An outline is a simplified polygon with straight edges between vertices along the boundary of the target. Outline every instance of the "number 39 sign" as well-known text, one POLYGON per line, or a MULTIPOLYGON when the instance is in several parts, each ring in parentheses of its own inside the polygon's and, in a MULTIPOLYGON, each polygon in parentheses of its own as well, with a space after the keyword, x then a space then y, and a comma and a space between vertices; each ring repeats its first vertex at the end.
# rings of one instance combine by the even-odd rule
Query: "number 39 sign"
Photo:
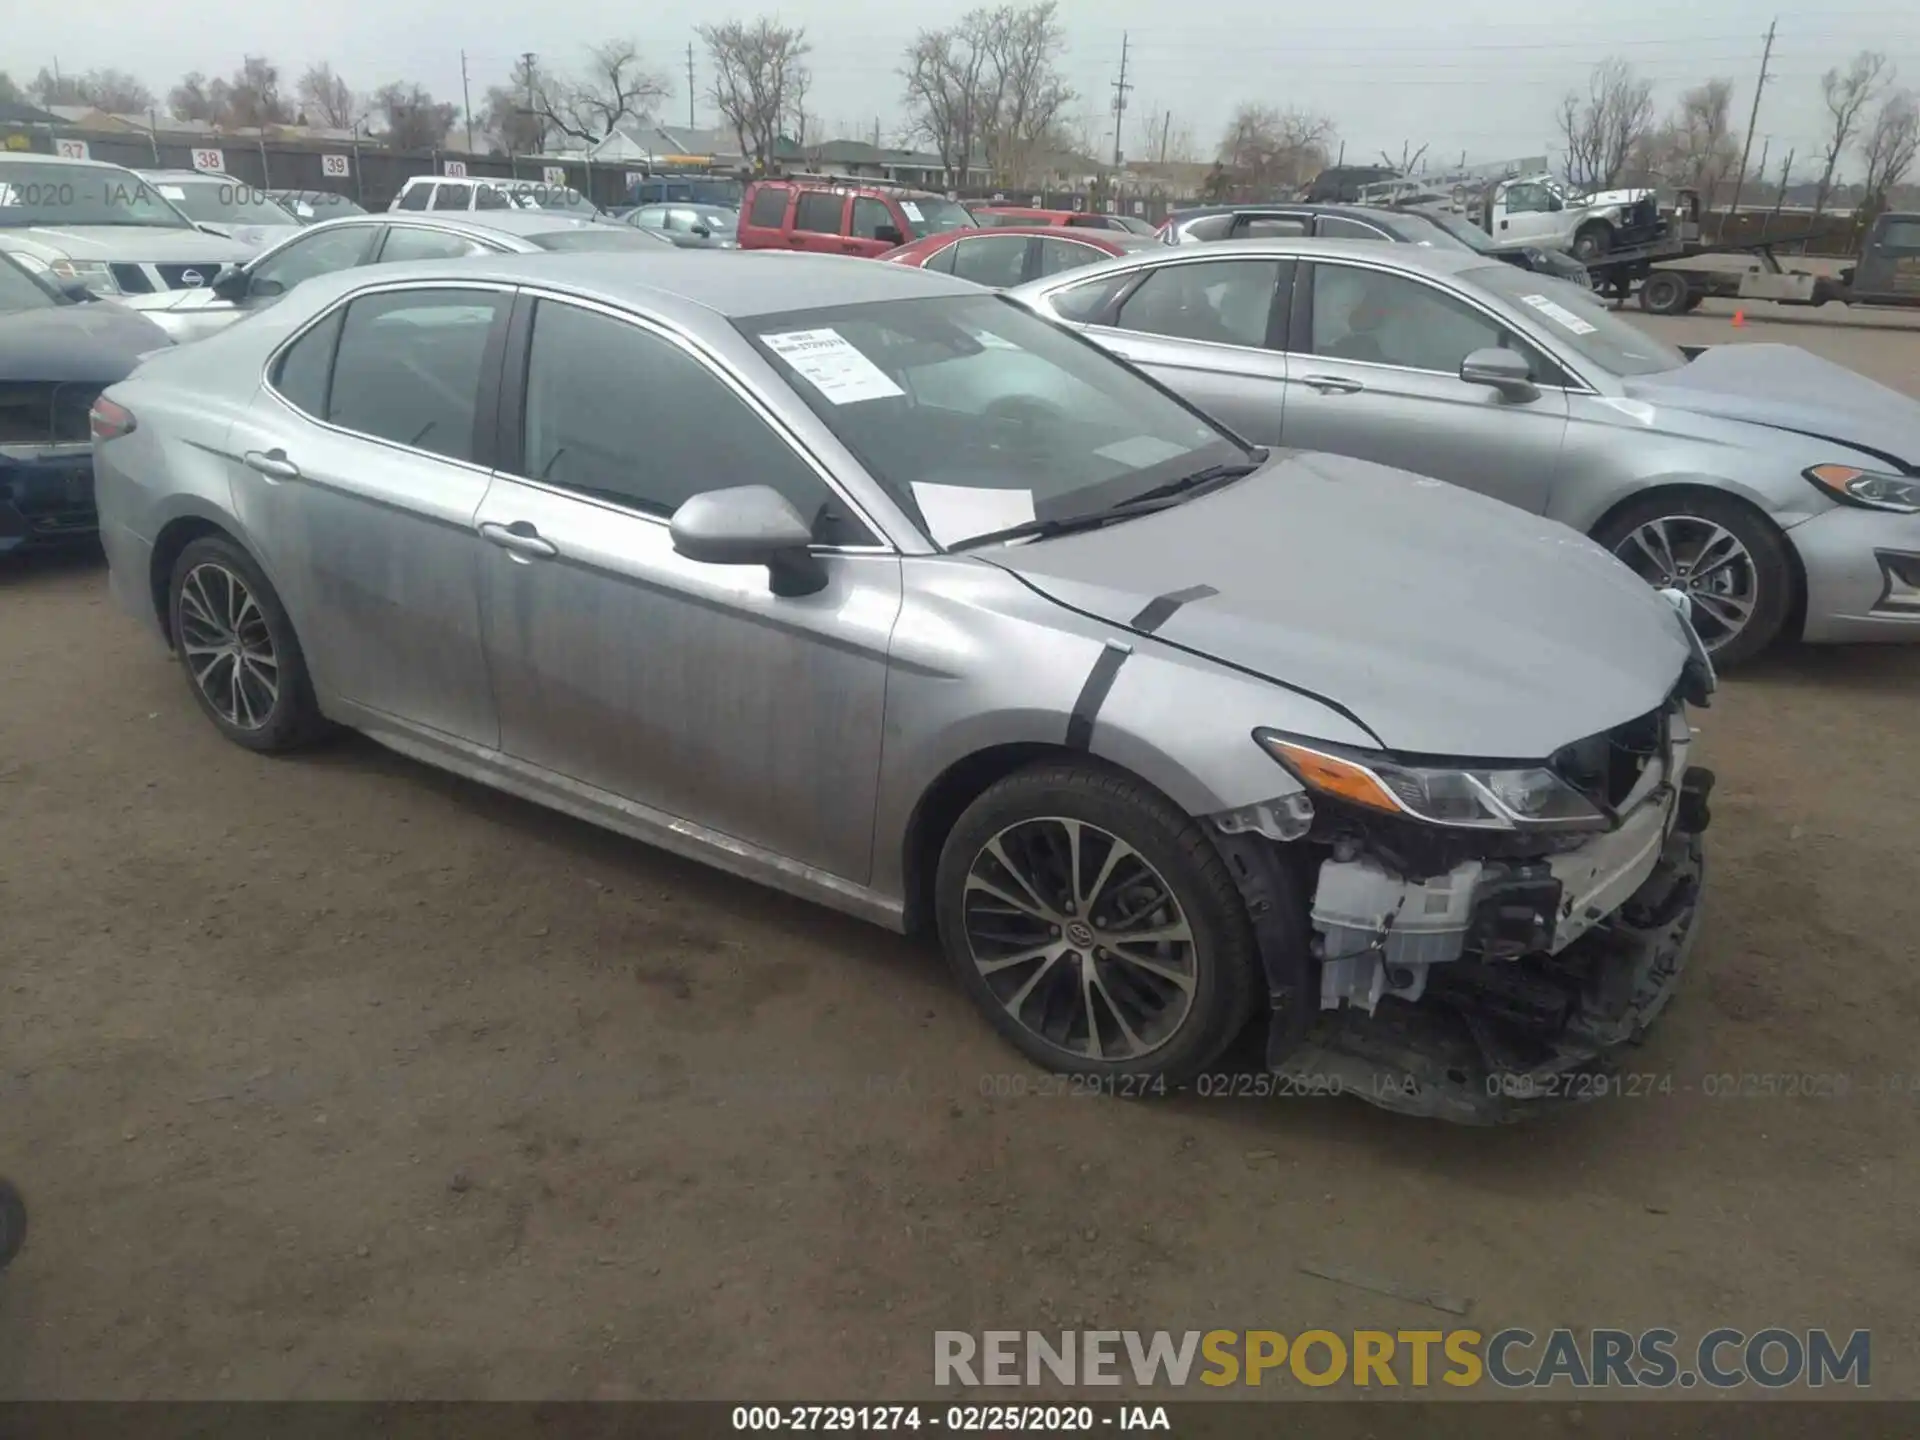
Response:
POLYGON ((194 149, 191 154, 192 169, 203 172, 220 173, 224 172, 224 155, 221 149, 194 149))
POLYGON ((327 154, 322 156, 322 174, 327 177, 347 177, 349 173, 349 156, 339 154, 327 154))

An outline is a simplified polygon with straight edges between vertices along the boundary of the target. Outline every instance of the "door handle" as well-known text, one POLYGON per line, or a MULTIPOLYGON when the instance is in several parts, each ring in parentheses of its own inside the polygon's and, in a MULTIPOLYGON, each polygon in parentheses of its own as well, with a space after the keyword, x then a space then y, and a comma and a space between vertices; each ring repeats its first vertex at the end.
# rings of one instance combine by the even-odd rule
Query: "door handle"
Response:
POLYGON ((553 543, 540 536, 537 530, 530 522, 518 521, 508 524, 481 522, 478 527, 479 534, 489 542, 508 551, 511 556, 523 561, 535 558, 552 558, 558 554, 558 549, 553 543))
POLYGON ((286 457, 284 450, 276 449, 264 452, 250 450, 243 455, 244 463, 252 470, 271 480, 278 481, 299 479, 301 475, 299 467, 286 457))
POLYGON ((1323 395, 1337 395, 1359 393, 1366 387, 1360 382, 1342 377, 1323 375, 1309 375, 1301 378, 1303 383, 1323 395))

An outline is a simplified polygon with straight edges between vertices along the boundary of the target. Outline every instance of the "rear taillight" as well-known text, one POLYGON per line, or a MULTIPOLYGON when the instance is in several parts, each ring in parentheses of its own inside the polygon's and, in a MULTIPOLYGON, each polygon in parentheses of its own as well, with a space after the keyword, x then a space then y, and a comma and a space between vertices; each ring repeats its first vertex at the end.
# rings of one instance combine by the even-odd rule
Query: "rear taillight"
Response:
POLYGON ((136 419, 132 412, 123 406, 102 397, 96 399, 89 413, 89 421, 92 437, 97 442, 120 438, 132 432, 136 427, 136 419))

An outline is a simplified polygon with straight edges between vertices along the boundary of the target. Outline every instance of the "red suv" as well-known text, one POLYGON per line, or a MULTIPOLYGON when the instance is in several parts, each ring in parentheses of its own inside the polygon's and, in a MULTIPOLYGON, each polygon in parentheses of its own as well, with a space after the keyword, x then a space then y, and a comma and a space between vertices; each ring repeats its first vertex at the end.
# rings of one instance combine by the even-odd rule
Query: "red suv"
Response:
POLYGON ((741 249, 776 248, 874 258, 905 242, 936 233, 974 227, 975 221, 966 208, 937 194, 843 176, 790 175, 784 178, 757 180, 747 187, 736 235, 741 249))

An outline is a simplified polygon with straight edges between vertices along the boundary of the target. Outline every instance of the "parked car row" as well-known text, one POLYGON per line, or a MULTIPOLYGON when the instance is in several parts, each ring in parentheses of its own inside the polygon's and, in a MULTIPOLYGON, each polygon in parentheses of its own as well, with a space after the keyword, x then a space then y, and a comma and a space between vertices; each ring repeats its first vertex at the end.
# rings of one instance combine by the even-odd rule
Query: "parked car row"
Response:
MULTIPOLYGON (((1712 775, 1690 762, 1689 708, 1709 700, 1714 669, 1685 609, 1560 522, 1398 468, 1261 443, 1048 314, 1115 319, 1173 271, 1181 297, 1152 313, 1228 313, 1318 251, 1218 249, 1224 262, 1272 272, 1233 278, 1235 304, 1193 281, 1213 255, 1153 244, 1038 282, 1024 304, 938 270, 830 256, 713 254, 650 242, 626 227, 584 226, 640 240, 625 253, 487 253, 315 274, 242 323, 151 355, 91 407, 101 526, 115 596, 177 655, 195 704, 235 744, 277 752, 345 724, 427 762, 896 929, 935 933, 962 989, 1036 1066, 1145 1094, 1191 1081, 1258 1016, 1276 1070, 1417 1114, 1486 1122, 1530 1108, 1500 1076, 1563 1077, 1605 1065, 1647 1030, 1674 991, 1696 928, 1712 775), (1121 298, 1113 318, 1073 302, 1088 283, 1121 298)), ((316 226, 303 240, 384 226, 384 244, 423 218, 392 215, 316 226)))

